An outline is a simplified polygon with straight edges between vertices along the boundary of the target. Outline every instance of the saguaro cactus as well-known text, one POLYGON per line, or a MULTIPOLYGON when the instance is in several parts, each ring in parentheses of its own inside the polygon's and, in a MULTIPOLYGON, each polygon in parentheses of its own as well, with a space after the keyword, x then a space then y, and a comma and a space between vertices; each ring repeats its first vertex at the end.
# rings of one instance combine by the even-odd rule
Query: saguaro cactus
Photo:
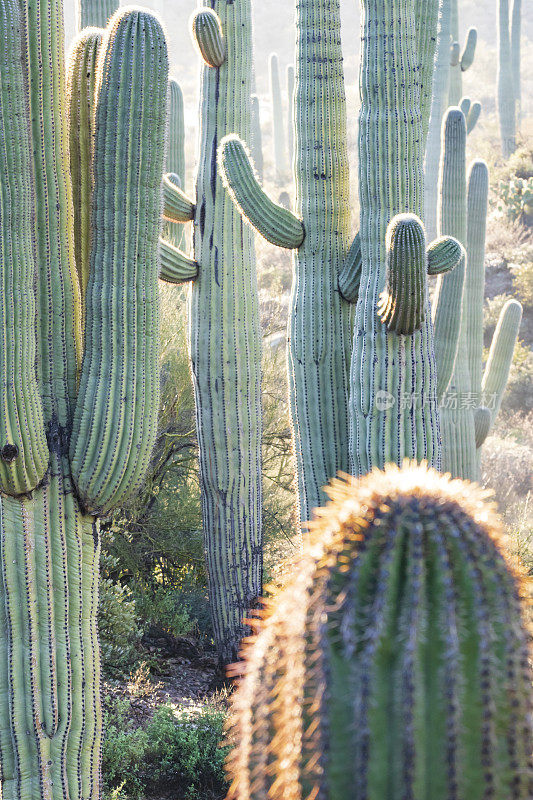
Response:
MULTIPOLYGON (((348 430, 348 363, 350 356, 350 308, 344 300, 356 302, 360 283, 365 287, 365 312, 369 316, 356 335, 356 347, 362 346, 366 357, 372 345, 362 341, 363 335, 372 337, 376 328, 403 354, 405 341, 392 329, 389 335, 378 315, 379 296, 385 288, 387 259, 386 236, 388 222, 402 208, 403 202, 384 212, 380 205, 374 217, 365 207, 364 224, 375 218, 383 225, 383 267, 377 275, 368 264, 361 278, 361 239, 358 234, 348 249, 349 202, 344 85, 340 39, 340 16, 337 2, 298 3, 298 49, 295 99, 297 212, 303 220, 271 202, 258 185, 242 144, 232 136, 221 145, 221 165, 232 196, 246 218, 272 243, 295 249, 295 272, 289 328, 289 367, 291 410, 295 441, 301 517, 305 520, 324 499, 321 489, 338 471, 350 469, 348 430), (375 280, 373 295, 367 287, 375 280)), ((432 396, 434 376, 429 336, 431 322, 424 322, 424 335, 416 334, 415 350, 407 356, 408 370, 400 363, 394 374, 394 392, 399 392, 399 385, 432 399, 423 414, 424 422, 418 423, 420 409, 405 416, 398 403, 396 413, 403 431, 413 427, 418 453, 425 457, 437 450, 436 398, 432 396), (425 380, 417 376, 417 357, 425 380)), ((421 222, 410 219, 409 226, 420 249, 410 263, 411 250, 404 250, 406 281, 418 302, 423 295, 424 311, 427 303, 424 275, 420 275, 420 263, 425 263, 425 247, 417 227, 421 222)), ((359 470, 369 463, 368 448, 372 448, 383 462, 405 455, 403 440, 396 455, 391 455, 391 442, 399 440, 395 432, 378 443, 364 434, 353 438, 359 470)), ((432 58, 424 43, 431 40, 431 27, 423 16, 417 32, 424 53, 422 79, 427 88, 432 58)), ((414 81, 420 69, 417 57, 413 52, 406 80, 414 81)), ((419 128, 413 138, 413 159, 423 137, 421 117, 419 128)), ((402 141, 402 155, 395 164, 396 171, 405 165, 404 129, 397 135, 402 141)), ((410 302, 411 324, 423 316, 410 302)), ((416 81, 417 101, 420 105, 420 80, 416 81)), ((397 268, 402 258, 388 262, 397 268)), ((436 7, 430 13, 436 26, 436 7)), ((372 176, 381 174, 374 164, 372 176)), ((396 8, 390 19, 399 16, 396 8)), ((409 18, 414 30, 414 15, 409 18)))
POLYGON ((477 41, 477 29, 473 27, 468 30, 465 44, 461 53, 459 41, 459 19, 458 0, 448 0, 451 4, 450 30, 451 34, 452 42, 450 50, 450 62, 449 83, 448 106, 457 106, 463 96, 462 89, 462 73, 469 69, 474 60, 477 41))
POLYGON ((488 797, 527 800, 533 793, 531 709, 531 672, 528 656, 528 637, 522 621, 519 583, 513 566, 506 564, 505 550, 498 547, 503 528, 481 490, 460 481, 452 481, 424 468, 389 469, 384 473, 375 471, 360 481, 337 482, 328 490, 333 500, 312 525, 312 541, 289 586, 268 603, 255 639, 245 646, 243 676, 233 700, 231 731, 236 743, 228 764, 233 781, 229 796, 237 800, 281 800, 310 797, 393 800, 474 800, 488 797))
MULTIPOLYGON (((185 190, 185 128, 183 95, 179 84, 174 80, 169 80, 169 87, 170 103, 168 129, 168 145, 166 161, 166 169, 168 173, 172 173, 174 183, 185 190)), ((163 238, 178 248, 183 248, 185 244, 185 236, 183 224, 165 221, 163 228, 163 238)))
POLYGON ((276 178, 278 182, 282 182, 286 176, 287 170, 287 164, 286 147, 283 116, 283 109, 279 71, 278 55, 274 53, 270 55, 269 66, 270 87, 272 108, 272 128, 274 147, 274 155, 276 178))
POLYGON ((2 227, 0 272, 5 289, 0 309, 4 334, 0 353, 2 404, 0 454, 0 755, 1 794, 4 800, 97 800, 100 796, 101 705, 99 656, 96 626, 99 542, 98 515, 121 503, 138 485, 150 454, 157 426, 158 362, 157 244, 166 114, 167 55, 162 29, 153 17, 138 10, 115 15, 100 51, 100 84, 96 112, 95 178, 91 266, 85 307, 86 333, 82 364, 80 291, 74 262, 72 196, 67 130, 62 3, 1 1, 0 6, 0 96, 2 123, 0 138, 0 222, 2 227))
MULTIPOLYGON (((431 0, 416 6, 409 0, 365 0, 361 52, 361 107, 359 125, 359 177, 361 216, 361 262, 352 356, 350 405, 352 470, 359 475, 390 462, 401 463, 405 457, 427 461, 436 466, 439 461, 439 434, 433 340, 425 271, 415 271, 416 258, 406 250, 403 261, 404 280, 419 282, 411 309, 417 318, 413 326, 396 331, 384 325, 378 313, 379 299, 385 287, 390 250, 387 246, 387 228, 397 213, 410 212, 421 217, 423 198, 422 161, 429 118, 432 74, 436 35, 438 3, 431 0), (390 109, 399 106, 404 109, 390 125, 390 109)), ((409 299, 409 289, 402 302, 409 299)))
POLYGON ((438 372, 438 395, 441 402, 441 420, 443 444, 442 468, 453 476, 476 480, 480 474, 480 449, 496 418, 508 378, 521 317, 521 305, 512 299, 502 312, 498 330, 493 342, 494 353, 482 379, 484 275, 485 237, 489 181, 486 163, 477 159, 471 164, 467 179, 465 158, 466 128, 464 116, 460 109, 448 110, 443 127, 443 152, 440 181, 440 232, 453 234, 465 244, 467 257, 453 274, 439 277, 435 301, 435 348, 438 372))
POLYGON ((498 64, 497 87, 497 101, 500 129, 502 154, 506 159, 516 150, 516 128, 517 100, 519 100, 520 58, 519 40, 520 34, 520 15, 521 9, 520 0, 514 0, 511 22, 510 15, 509 0, 498 0, 498 64), (512 40, 511 26, 515 35, 512 40), (519 51, 513 53, 513 47, 519 51))
POLYGON ((102 28, 106 27, 108 21, 120 4, 119 0, 78 0, 77 15, 78 32, 81 32, 84 28, 93 26, 102 28))
POLYGON ((251 151, 255 169, 261 183, 263 180, 263 148, 262 139, 261 116, 259 99, 257 95, 252 95, 251 101, 252 103, 252 123, 251 146, 251 151))
POLYGON ((289 322, 289 356, 290 403, 296 455, 300 513, 302 520, 309 519, 313 508, 323 503, 322 487, 340 470, 348 471, 348 374, 351 345, 350 307, 338 293, 339 273, 347 255, 349 244, 349 178, 346 133, 346 110, 340 34, 340 12, 337 0, 302 0, 297 7, 298 25, 295 107, 295 149, 296 209, 302 220, 269 199, 258 184, 242 143, 233 136, 222 143, 220 157, 222 172, 242 213, 266 239, 277 245, 295 250, 293 286, 289 322))
POLYGON ((287 68, 287 92, 288 102, 287 125, 287 135, 288 147, 289 163, 292 164, 294 149, 294 100, 295 72, 294 67, 291 63, 287 68))
POLYGON ((260 391, 261 347, 257 284, 253 236, 240 219, 217 174, 217 146, 224 134, 235 131, 248 139, 251 134, 251 105, 252 49, 250 0, 215 0, 212 9, 201 7, 192 19, 193 36, 202 57, 200 151, 195 204, 169 181, 165 181, 166 202, 165 217, 179 222, 194 221, 194 253, 192 259, 163 241, 162 278, 173 281, 192 280, 190 343, 196 401, 204 528, 211 605, 216 641, 222 662, 235 660, 240 640, 247 629, 242 622, 260 594, 262 583, 261 487, 261 414, 260 391))

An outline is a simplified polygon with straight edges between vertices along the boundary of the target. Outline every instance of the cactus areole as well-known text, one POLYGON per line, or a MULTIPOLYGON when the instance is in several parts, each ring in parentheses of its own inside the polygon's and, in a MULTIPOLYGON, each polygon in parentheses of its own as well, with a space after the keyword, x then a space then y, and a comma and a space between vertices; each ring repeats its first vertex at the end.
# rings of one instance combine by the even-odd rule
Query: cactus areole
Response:
POLYGON ((398 469, 389 466, 385 472, 374 471, 359 481, 335 482, 330 490, 332 501, 313 524, 308 549, 289 585, 268 603, 256 637, 245 647, 240 686, 234 696, 230 732, 236 743, 229 757, 232 800, 370 800, 530 800, 533 794, 531 695, 532 674, 528 656, 528 639, 521 613, 521 587, 499 544, 504 532, 480 489, 460 481, 452 481, 422 467, 398 469))
POLYGON ((159 22, 147 12, 125 9, 114 16, 100 46, 94 154, 94 190, 90 262, 84 312, 85 338, 82 348, 80 287, 75 262, 73 207, 68 138, 62 3, 58 0, 0 0, 0 278, 0 326, 5 333, 0 346, 0 773, 1 800, 99 800, 102 723, 99 652, 96 621, 98 598, 99 517, 121 503, 142 481, 156 432, 159 388, 157 258, 165 130, 168 64, 165 39, 159 22))

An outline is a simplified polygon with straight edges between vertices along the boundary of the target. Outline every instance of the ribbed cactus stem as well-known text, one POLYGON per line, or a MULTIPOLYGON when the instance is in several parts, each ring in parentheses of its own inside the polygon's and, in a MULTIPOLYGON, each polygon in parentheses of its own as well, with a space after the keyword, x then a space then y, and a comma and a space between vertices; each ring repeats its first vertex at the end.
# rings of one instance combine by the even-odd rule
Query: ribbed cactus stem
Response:
POLYGON ((302 222, 287 208, 270 200, 263 191, 254 172, 250 157, 245 145, 236 135, 230 134, 222 140, 219 155, 220 170, 231 197, 245 219, 258 230, 265 239, 275 245, 290 249, 298 248, 304 240, 304 230, 302 222))
POLYGON ((466 244, 468 264, 464 291, 464 316, 466 327, 467 355, 471 386, 471 391, 478 407, 481 403, 481 392, 483 345, 483 313, 485 282, 485 245, 488 202, 489 180, 488 167, 484 161, 476 160, 470 166, 467 178, 467 237, 466 244))
POLYGON ((33 199, 31 179, 31 155, 22 65, 22 21, 16 0, 6 0, 0 7, 0 134, 0 327, 3 333, 0 351, 0 488, 3 493, 17 495, 31 492, 42 479, 48 466, 49 456, 35 366, 37 347, 36 335, 38 326, 35 293, 36 264, 33 249, 32 228, 33 199))
POLYGON ((424 165, 425 184, 424 205, 424 223, 428 240, 433 240, 437 235, 437 216, 438 178, 440 162, 442 119, 447 107, 450 64, 451 8, 451 0, 443 0, 439 3, 438 28, 431 109, 424 165))
POLYGON ((146 471, 156 435, 159 397, 157 376, 159 365, 158 253, 161 177, 164 164, 166 124, 168 61, 165 38, 160 23, 147 12, 126 10, 115 14, 108 27, 99 64, 94 163, 93 240, 91 251, 91 276, 87 291, 85 338, 86 345, 76 408, 73 422, 72 473, 85 508, 105 513, 137 488, 146 471), (121 288, 115 291, 116 308, 111 316, 105 302, 110 284, 121 288), (131 296, 142 297, 143 313, 140 317, 131 296))
POLYGON ((519 127, 521 118, 521 99, 522 95, 521 86, 521 20, 522 0, 513 0, 511 16, 511 56, 515 104, 517 124, 519 127))
POLYGON ((421 216, 423 199, 422 161, 425 143, 424 128, 429 115, 429 93, 420 84, 422 79, 432 80, 427 61, 433 63, 436 40, 438 2, 423 3, 415 14, 413 6, 408 0, 367 0, 363 5, 361 68, 361 108, 359 120, 359 186, 361 217, 362 272, 356 309, 352 360, 350 401, 352 469, 358 475, 389 462, 401 463, 405 457, 424 460, 436 465, 439 458, 439 438, 433 339, 427 289, 424 285, 424 322, 420 330, 407 337, 389 332, 378 317, 378 302, 386 283, 387 255, 386 237, 388 224, 397 214, 408 212, 421 216), (389 110, 399 105, 403 108, 391 124, 389 110))
POLYGON ((275 53, 272 53, 269 61, 269 71, 272 109, 272 127, 274 150, 274 157, 276 178, 278 182, 282 182, 286 176, 287 170, 287 159, 284 128, 284 123, 278 57, 275 53))
POLYGON ((350 307, 340 296, 338 288, 339 276, 349 249, 349 187, 344 80, 340 34, 340 10, 338 0, 301 0, 297 10, 297 55, 295 101, 295 141, 296 215, 271 202, 254 182, 251 167, 246 166, 243 147, 236 142, 224 142, 220 158, 227 183, 246 217, 252 217, 260 232, 297 249, 294 264, 294 278, 289 319, 289 366, 290 406, 297 462, 298 493, 301 520, 309 519, 313 509, 325 501, 322 487, 337 473, 349 470, 348 423, 348 378, 351 343, 350 307), (281 237, 273 224, 276 219, 283 221, 281 237), (240 180, 247 175, 250 185, 246 190, 240 180))
MULTIPOLYGON (((459 241, 466 242, 466 202, 465 169, 466 128, 464 116, 460 110, 451 108, 447 113, 443 121, 440 174, 439 179, 439 229, 442 234, 446 233, 456 236, 459 241)), ((433 318, 435 334, 434 342, 438 376, 437 389, 439 402, 447 389, 451 379, 459 345, 460 319, 465 278, 465 258, 453 272, 439 276, 433 306, 433 318)))
POLYGON ((120 4, 119 0, 78 0, 77 17, 78 33, 87 27, 94 27, 105 28, 109 20, 120 4))
POLYGON ((443 236, 433 241, 429 246, 427 252, 427 259, 428 263, 427 270, 429 275, 441 275, 449 272, 459 266, 465 255, 463 246, 453 237, 447 236, 443 236))
POLYGON ((262 184, 263 178, 263 171, 264 167, 263 160, 263 146, 262 139, 261 116, 259 99, 257 95, 253 95, 251 99, 252 107, 252 117, 251 152, 255 170, 259 180, 262 184))
POLYGON ((467 125, 467 134, 471 133, 475 127, 478 121, 481 114, 482 108, 481 104, 478 100, 470 106, 466 121, 467 125))
POLYGON ((507 384, 515 347, 522 317, 522 305, 517 301, 513 299, 507 301, 501 312, 492 341, 482 383, 482 393, 484 406, 491 411, 491 425, 493 424, 498 414, 507 384))
MULTIPOLYGON (((168 143, 166 161, 166 170, 179 178, 179 187, 185 188, 185 128, 183 95, 179 84, 174 80, 169 80, 169 87, 170 103, 168 125, 168 143)), ((172 222, 164 222, 162 236, 168 242, 178 249, 185 247, 185 236, 183 226, 172 222)))
POLYGON ((282 800, 308 798, 399 800, 479 800, 490 797, 529 800, 532 792, 531 670, 519 579, 503 548, 503 527, 480 490, 462 481, 452 481, 424 468, 406 468, 402 471, 389 467, 385 473, 375 471, 360 481, 335 482, 328 491, 332 500, 312 526, 313 539, 288 586, 269 601, 254 638, 245 648, 239 687, 232 699, 231 734, 236 744, 229 757, 232 800, 282 800))
POLYGON ((509 0, 498 0, 498 63, 497 86, 497 103, 499 119, 502 154, 506 159, 516 150, 516 112, 515 89, 513 77, 513 63, 512 59, 509 8, 509 0))
POLYGON ((458 0, 444 0, 451 3, 450 31, 452 44, 452 50, 450 54, 450 64, 449 81, 448 106, 458 106, 462 96, 462 73, 468 69, 472 64, 474 60, 477 41, 477 31, 475 27, 468 30, 466 40, 462 52, 460 46, 459 15, 458 0))
POLYGON ((169 173, 163 177, 163 196, 164 202, 163 215, 165 220, 176 223, 182 223, 190 221, 194 218, 195 208, 195 204, 192 202, 181 188, 181 177, 175 173, 169 173))
POLYGON ((427 266, 425 233, 421 221, 414 214, 401 214, 392 219, 387 230, 387 267, 386 286, 378 306, 378 312, 382 322, 386 325, 388 331, 393 331, 398 334, 410 335, 419 330, 424 320, 427 266))
POLYGON ((70 141, 70 167, 72 179, 73 193, 75 240, 75 259, 82 296, 85 296, 89 275, 89 265, 91 241, 91 205, 93 186, 93 150, 96 73, 97 60, 104 30, 96 28, 86 28, 74 41, 69 55, 67 67, 67 85, 70 141))
POLYGON ((192 38, 195 45, 206 66, 214 68, 220 67, 224 63, 226 56, 226 47, 223 35, 221 23, 219 15, 211 8, 202 7, 191 17, 192 34, 192 38))
POLYGON ((339 290, 343 298, 352 304, 356 304, 358 296, 361 278, 362 266, 361 239, 359 232, 357 233, 351 245, 346 258, 339 273, 339 290))
POLYGON ((213 0, 211 10, 199 9, 191 24, 204 58, 201 75, 200 124, 200 146, 194 217, 194 259, 198 265, 198 277, 193 281, 191 295, 190 347, 195 389, 205 543, 214 634, 220 658, 225 663, 235 660, 241 638, 247 631, 244 621, 262 589, 261 470, 261 341, 255 255, 252 231, 244 225, 217 172, 217 148, 225 134, 234 133, 249 141, 251 133, 251 91, 253 60, 250 0, 213 0), (225 54, 222 63, 211 55, 215 50, 225 54), (225 49, 214 46, 218 30, 225 49))
MULTIPOLYGON (((1 0, 0 7, 0 96, 4 133, 14 125, 9 142, 0 136, 1 200, 11 185, 17 186, 18 197, 6 217, 2 201, 1 285, 11 294, 11 308, 18 324, 11 330, 5 325, 0 354, 3 383, 10 380, 10 354, 17 350, 20 409, 28 413, 28 429, 20 428, 25 438, 18 454, 0 447, 3 460, 13 464, 28 457, 36 467, 44 460, 45 475, 35 488, 28 483, 22 494, 6 485, 5 468, 1 469, 0 524, 0 771, 2 800, 96 800, 100 797, 102 721, 99 654, 97 635, 99 532, 97 519, 87 514, 86 496, 80 501, 68 452, 77 448, 71 422, 75 405, 85 414, 94 398, 78 387, 81 310, 74 260, 73 212, 66 105, 63 12, 61 2, 1 0), (44 453, 39 436, 44 417, 48 453, 44 453), (16 219, 19 244, 6 235, 16 219), (6 83, 11 82, 9 110, 4 107, 6 83), (37 399, 35 395, 35 374, 39 376, 37 399)), ((101 329, 95 358, 106 360, 104 382, 115 387, 121 357, 135 350, 121 315, 126 304, 133 319, 150 317, 148 285, 132 286, 125 277, 143 253, 136 240, 127 258, 109 267, 106 248, 100 245, 98 263, 106 266, 100 298, 101 329), (119 358, 108 358, 112 343, 119 358)), ((129 374, 116 397, 97 421, 97 447, 83 455, 89 461, 106 447, 113 453, 108 420, 133 408, 133 417, 144 419, 148 409, 129 374)), ((166 96, 161 107, 153 104, 149 124, 141 108, 122 132, 119 151, 135 155, 136 136, 141 126, 164 129, 166 96)), ((110 197, 136 198, 124 163, 106 179, 110 197)), ((120 49, 124 64, 143 68, 137 50, 151 49, 123 29, 120 49)), ((159 376, 140 356, 135 361, 145 395, 158 392, 159 376)), ((162 162, 155 183, 157 210, 150 229, 143 230, 145 240, 158 242, 162 162)), ((138 184, 150 186, 150 170, 157 170, 157 156, 151 149, 149 159, 136 164, 138 184)), ((99 230, 96 214, 91 248, 97 248, 99 235, 116 255, 109 225, 99 230)), ((138 469, 139 452, 135 439, 122 473, 133 477, 138 469)), ((148 331, 142 347, 147 354, 158 350, 157 330, 148 331)), ((85 339, 84 370, 90 345, 97 338, 90 331, 85 339)), ((117 105, 110 103, 109 117, 101 125, 117 118, 117 105)), ((85 315, 89 327, 96 316, 90 306, 85 315)), ((142 220, 145 206, 138 203, 135 214, 142 220)), ((145 14, 140 28, 152 27, 145 14)), ((115 483, 109 490, 122 500, 115 483)), ((128 219, 121 217, 121 228, 128 228, 128 219)), ((115 139, 104 144, 114 152, 115 139)), ((16 427, 13 417, 9 421, 12 434, 16 427)), ((90 275, 88 297, 95 279, 90 275)), ((91 467, 95 478, 100 466, 91 467)))
POLYGON ((287 68, 287 92, 288 102, 287 125, 287 131, 288 151, 289 163, 292 164, 292 162, 294 151, 294 99, 295 77, 295 70, 293 65, 289 64, 287 68))

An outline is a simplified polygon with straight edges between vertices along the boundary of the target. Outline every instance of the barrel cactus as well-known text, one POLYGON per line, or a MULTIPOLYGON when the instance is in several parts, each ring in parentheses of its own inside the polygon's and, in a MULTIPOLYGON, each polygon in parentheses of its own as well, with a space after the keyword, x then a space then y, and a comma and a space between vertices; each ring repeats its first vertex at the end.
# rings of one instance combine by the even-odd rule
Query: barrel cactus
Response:
POLYGON ((120 4, 119 0, 78 0, 77 18, 78 32, 80 32, 87 27, 98 27, 102 28, 106 27, 108 21, 120 4))
POLYGON ((94 156, 93 224, 89 274, 84 301, 85 341, 81 335, 82 309, 74 243, 71 166, 69 157, 62 3, 58 0, 30 2, 0 1, 0 156, 1 228, 0 270, 4 287, 0 303, 3 337, 0 352, 1 389, 0 456, 0 755, 1 794, 4 800, 97 800, 100 796, 100 755, 102 732, 99 653, 96 620, 98 600, 99 517, 123 502, 142 480, 156 432, 159 389, 157 255, 166 115, 167 51, 162 28, 153 16, 141 11, 127 10, 114 16, 101 44, 94 156))
POLYGON ((476 159, 466 172, 466 124, 463 112, 458 108, 450 108, 444 120, 440 183, 440 233, 454 236, 466 246, 466 257, 453 273, 439 277, 434 306, 435 341, 443 448, 442 469, 454 476, 476 481, 480 476, 480 449, 496 418, 508 378, 521 318, 521 305, 512 299, 502 311, 498 332, 493 341, 493 354, 482 375, 485 234, 489 183, 488 170, 485 162, 476 159))
POLYGON ((531 709, 531 671, 528 655, 528 637, 522 620, 519 576, 501 548, 502 526, 480 489, 457 480, 451 481, 424 467, 407 467, 401 471, 392 466, 358 480, 336 481, 328 491, 332 499, 311 526, 312 538, 290 584, 267 604, 255 637, 246 646, 239 687, 233 699, 230 731, 237 745, 230 755, 231 800, 280 800, 310 798, 365 800, 486 800, 529 800, 533 792, 531 709))
POLYGON ((247 629, 242 622, 260 594, 262 583, 261 482, 261 412, 260 391, 261 345, 255 254, 252 232, 244 226, 217 173, 217 145, 225 134, 235 131, 249 140, 251 129, 252 32, 250 0, 215 0, 212 8, 199 7, 192 20, 193 39, 202 58, 200 138, 200 159, 197 171, 196 200, 192 201, 168 176, 164 179, 165 218, 177 222, 193 221, 193 256, 187 255, 164 239, 161 243, 162 264, 161 277, 175 283, 192 280, 190 318, 190 345, 196 402, 205 543, 211 607, 216 642, 221 661, 226 662, 236 659, 240 640, 247 629))

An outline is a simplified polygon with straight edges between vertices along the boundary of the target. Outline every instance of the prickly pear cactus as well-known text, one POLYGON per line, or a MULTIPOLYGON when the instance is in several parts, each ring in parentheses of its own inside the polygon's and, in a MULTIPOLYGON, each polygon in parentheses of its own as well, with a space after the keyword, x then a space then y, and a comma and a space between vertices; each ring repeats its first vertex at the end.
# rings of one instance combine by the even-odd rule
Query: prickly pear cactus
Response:
POLYGON ((528 655, 528 636, 522 621, 519 577, 499 547, 503 529, 484 493, 463 481, 451 481, 424 467, 391 468, 348 483, 336 481, 328 491, 332 500, 312 525, 311 542, 288 587, 267 603, 256 637, 245 646, 241 683, 233 699, 230 733, 237 743, 229 758, 232 800, 281 800, 311 798, 349 800, 482 800, 486 798, 528 800, 533 792, 531 709, 531 671, 528 655))
POLYGON ((193 221, 193 258, 162 240, 162 278, 175 282, 192 279, 190 323, 190 344, 197 413, 197 430, 199 443, 204 530, 212 616, 219 657, 225 663, 236 659, 240 640, 247 630, 243 622, 262 591, 261 475, 261 413, 260 390, 261 344, 255 255, 252 232, 244 226, 217 173, 217 147, 223 136, 233 131, 248 139, 251 134, 252 37, 250 0, 215 0, 212 8, 199 7, 192 20, 193 36, 202 59, 200 138, 200 159, 197 171, 196 203, 165 179, 165 217, 178 222, 193 221))
POLYGON ((0 308, 4 335, 0 349, 1 390, 0 457, 0 776, 2 800, 97 800, 100 796, 100 755, 102 731, 99 654, 96 619, 98 601, 99 515, 120 504, 142 479, 156 431, 158 398, 158 335, 157 250, 166 112, 167 53, 163 31, 154 17, 137 10, 115 15, 101 47, 96 127, 93 232, 85 307, 86 335, 82 350, 80 289, 75 264, 72 193, 68 138, 62 3, 0 1, 0 155, 1 229, 0 271, 4 287, 0 308), (149 120, 142 112, 150 106, 149 120))

